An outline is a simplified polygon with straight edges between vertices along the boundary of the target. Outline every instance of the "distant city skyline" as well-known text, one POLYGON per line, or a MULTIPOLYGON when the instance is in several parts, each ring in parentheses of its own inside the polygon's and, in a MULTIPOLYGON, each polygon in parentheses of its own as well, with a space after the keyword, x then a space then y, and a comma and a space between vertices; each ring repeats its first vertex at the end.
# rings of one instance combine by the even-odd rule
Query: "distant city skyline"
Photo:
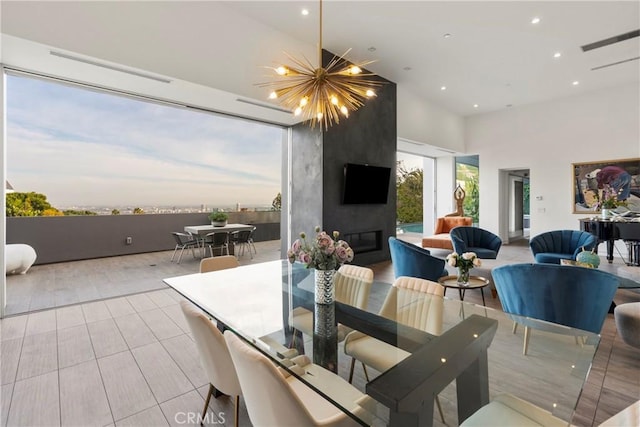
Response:
POLYGON ((7 179, 18 193, 32 191, 44 194, 53 206, 62 208, 73 206, 232 206, 268 206, 281 189, 282 128, 265 124, 178 108, 31 78, 7 75, 7 179))

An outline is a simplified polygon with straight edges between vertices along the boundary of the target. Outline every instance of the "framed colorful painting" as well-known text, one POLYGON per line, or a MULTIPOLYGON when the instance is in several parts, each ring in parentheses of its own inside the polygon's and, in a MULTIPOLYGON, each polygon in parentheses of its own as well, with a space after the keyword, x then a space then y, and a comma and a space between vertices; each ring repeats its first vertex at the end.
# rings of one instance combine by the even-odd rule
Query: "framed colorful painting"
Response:
POLYGON ((573 213, 590 213, 599 212, 605 202, 618 206, 624 206, 635 212, 640 212, 640 158, 575 163, 572 165, 574 196, 573 213))

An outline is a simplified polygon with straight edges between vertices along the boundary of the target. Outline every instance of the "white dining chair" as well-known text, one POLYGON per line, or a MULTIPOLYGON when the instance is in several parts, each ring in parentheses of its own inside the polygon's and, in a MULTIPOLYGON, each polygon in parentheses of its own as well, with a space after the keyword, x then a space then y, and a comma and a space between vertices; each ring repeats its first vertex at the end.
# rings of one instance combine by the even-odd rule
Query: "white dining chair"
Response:
MULTIPOLYGON (((437 283, 423 279, 408 277, 399 277, 395 281, 383 303, 379 315, 405 325, 424 331, 433 335, 441 335, 443 326, 444 298, 444 287, 437 283)), ((356 359, 362 363, 366 379, 370 380, 365 366, 370 366, 380 372, 385 372, 409 356, 409 352, 358 331, 353 331, 347 335, 344 344, 344 351, 346 355, 352 357, 348 382, 352 382, 356 359)), ((435 399, 442 421, 445 422, 443 411, 437 395, 435 399)))
MULTIPOLYGON (((335 291, 335 300, 339 302, 347 304, 363 310, 367 307, 374 276, 373 270, 369 268, 353 265, 344 264, 340 267, 334 279, 335 291)), ((303 334, 312 335, 313 331, 313 312, 302 307, 296 307, 292 312, 292 316, 291 325, 294 329, 294 341, 292 347, 295 343, 296 331, 302 332, 303 334)), ((341 324, 338 324, 337 333, 339 343, 343 341, 348 333, 353 330, 341 324)))
POLYGON ((221 256, 206 258, 202 259, 200 263, 200 273, 215 271, 238 267, 240 265, 236 257, 232 255, 225 255, 221 256))
POLYGON ((216 389, 225 394, 234 397, 235 409, 235 427, 238 427, 239 407, 239 398, 242 393, 234 365, 228 350, 225 339, 214 323, 190 302, 182 300, 180 304, 194 338, 202 366, 209 382, 209 388, 202 414, 202 419, 206 419, 206 414, 211 397, 216 389))
MULTIPOLYGON (((244 342, 231 331, 227 330, 224 335, 242 387, 249 417, 253 425, 258 426, 298 427, 303 426, 325 426, 330 427, 353 426, 360 425, 346 414, 294 376, 281 368, 277 368, 269 358, 244 342)), ((338 376, 314 364, 306 364, 301 372, 312 371, 316 375, 321 375, 328 381, 331 388, 342 395, 348 395, 347 400, 354 403, 353 412, 358 414, 357 403, 368 400, 366 396, 338 376)), ((360 409, 364 415, 364 409, 360 409)))

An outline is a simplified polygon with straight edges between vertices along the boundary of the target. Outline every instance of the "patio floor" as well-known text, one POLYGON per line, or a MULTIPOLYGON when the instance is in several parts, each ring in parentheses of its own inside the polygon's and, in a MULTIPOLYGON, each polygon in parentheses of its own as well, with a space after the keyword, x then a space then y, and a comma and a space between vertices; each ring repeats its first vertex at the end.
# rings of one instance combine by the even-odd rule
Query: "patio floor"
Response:
MULTIPOLYGON (((200 258, 194 258, 190 251, 185 250, 180 264, 170 261, 173 250, 148 253, 32 266, 25 275, 7 275, 7 293, 5 315, 13 315, 69 305, 167 288, 161 279, 169 277, 199 272, 200 258)), ((251 258, 247 252, 237 258, 242 265, 280 259, 280 240, 259 242, 255 244, 257 253, 251 258)))

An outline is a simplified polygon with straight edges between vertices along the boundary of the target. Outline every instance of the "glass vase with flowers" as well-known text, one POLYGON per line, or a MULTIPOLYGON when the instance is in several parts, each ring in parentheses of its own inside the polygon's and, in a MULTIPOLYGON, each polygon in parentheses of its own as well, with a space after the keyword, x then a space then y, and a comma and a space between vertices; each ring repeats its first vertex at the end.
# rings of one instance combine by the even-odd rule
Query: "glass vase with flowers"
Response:
POLYGON ((354 257, 354 252, 347 242, 340 240, 338 231, 333 231, 332 235, 328 234, 319 227, 315 227, 316 237, 308 243, 305 233, 300 233, 300 238, 294 241, 290 250, 288 251, 287 256, 291 263, 298 262, 304 264, 307 268, 311 268, 315 269, 315 302, 323 304, 332 303, 335 298, 334 279, 335 273, 342 264, 351 262, 354 257))
POLYGON ((610 219, 612 215, 611 212, 621 206, 627 206, 626 200, 621 200, 621 194, 623 189, 621 187, 620 191, 615 191, 615 189, 609 185, 605 185, 601 194, 597 193, 595 194, 596 202, 594 205, 594 210, 600 210, 601 212, 602 219, 610 219))
POLYGON ((481 261, 474 252, 466 252, 460 255, 456 251, 446 256, 447 262, 450 266, 458 268, 458 276, 457 281, 459 285, 463 286, 468 285, 469 281, 470 271, 473 267, 477 267, 481 266, 481 261))

